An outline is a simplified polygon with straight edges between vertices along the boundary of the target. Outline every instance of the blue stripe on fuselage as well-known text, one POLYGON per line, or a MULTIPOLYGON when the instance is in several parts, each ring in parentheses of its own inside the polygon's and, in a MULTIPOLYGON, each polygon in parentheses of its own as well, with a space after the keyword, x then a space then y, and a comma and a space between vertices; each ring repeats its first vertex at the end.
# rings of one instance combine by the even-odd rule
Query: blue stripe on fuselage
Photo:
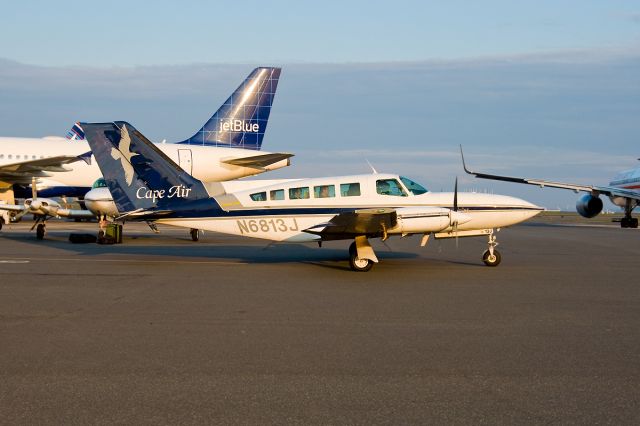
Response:
MULTIPOLYGON (((188 208, 185 202, 185 209, 176 210, 171 213, 157 216, 158 219, 163 219, 174 218, 178 219, 201 218, 215 218, 264 216, 319 215, 337 215, 343 213, 349 213, 357 210, 372 209, 386 209, 393 208, 398 209, 403 207, 375 206, 341 207, 298 207, 259 209, 233 210, 228 211, 222 210, 218 205, 214 206, 210 203, 202 203, 204 208, 200 208, 192 206, 196 208, 188 208)), ((519 206, 507 207, 487 206, 475 206, 471 207, 459 207, 460 212, 469 211, 473 211, 477 212, 484 211, 540 210, 534 208, 519 206)), ((452 206, 424 206, 429 207, 452 208, 452 206)), ((144 216, 152 220, 153 217, 144 216)))
MULTIPOLYGON (((84 197, 87 192, 91 190, 91 187, 61 186, 56 186, 39 189, 38 187, 37 193, 38 197, 49 198, 65 196, 70 197, 84 197)), ((14 198, 32 198, 32 191, 30 187, 22 185, 14 185, 14 198)))

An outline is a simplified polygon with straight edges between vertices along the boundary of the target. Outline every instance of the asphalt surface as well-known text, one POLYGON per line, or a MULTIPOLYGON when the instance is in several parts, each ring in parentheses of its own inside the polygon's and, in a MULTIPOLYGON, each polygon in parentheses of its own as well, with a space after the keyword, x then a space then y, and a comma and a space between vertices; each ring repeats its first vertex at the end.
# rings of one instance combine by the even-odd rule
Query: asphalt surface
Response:
POLYGON ((554 226, 546 224, 519 226, 498 233, 503 262, 498 268, 485 267, 480 260, 487 243, 483 237, 431 243, 420 249, 418 237, 373 243, 381 262, 368 273, 350 272, 346 259, 348 242, 333 242, 323 246, 282 244, 269 246, 263 241, 208 234, 195 244, 185 230, 163 227, 157 236, 141 224, 126 224, 123 245, 70 244, 67 239, 69 231, 93 231, 96 225, 51 221, 46 241, 37 241, 24 222, 0 230, 0 424, 582 424, 640 424, 640 231, 607 226, 554 226))

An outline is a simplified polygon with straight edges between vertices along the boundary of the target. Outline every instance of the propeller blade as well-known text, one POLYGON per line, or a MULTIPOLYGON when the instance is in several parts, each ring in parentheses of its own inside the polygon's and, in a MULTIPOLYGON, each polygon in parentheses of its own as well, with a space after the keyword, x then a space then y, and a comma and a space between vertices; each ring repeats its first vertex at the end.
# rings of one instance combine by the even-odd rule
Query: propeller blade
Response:
MULTIPOLYGON (((457 212, 458 210, 458 179, 456 175, 456 177, 454 187, 453 212, 457 212)), ((457 218, 456 218, 453 224, 453 231, 455 235, 455 241, 456 249, 458 249, 458 222, 457 218)))
POLYGON ((34 177, 32 177, 32 198, 35 199, 37 198, 37 189, 36 178, 34 177))
POLYGON ((456 176, 454 188, 453 211, 458 211, 458 180, 457 176, 456 176))

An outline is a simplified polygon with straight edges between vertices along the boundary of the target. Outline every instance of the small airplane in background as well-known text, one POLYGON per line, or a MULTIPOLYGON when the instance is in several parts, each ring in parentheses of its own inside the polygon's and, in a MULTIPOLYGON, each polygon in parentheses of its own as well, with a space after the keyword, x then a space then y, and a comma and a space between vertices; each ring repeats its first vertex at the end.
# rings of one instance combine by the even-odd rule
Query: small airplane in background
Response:
POLYGON ((16 221, 21 219, 24 215, 29 214, 33 215, 34 223, 31 230, 36 229, 36 236, 40 241, 44 238, 46 231, 46 220, 51 217, 60 217, 78 219, 90 219, 95 218, 94 214, 88 210, 80 209, 71 209, 64 207, 54 200, 47 198, 38 197, 37 190, 36 178, 33 178, 32 186, 32 197, 25 199, 23 205, 0 204, 0 229, 2 229, 3 222, 9 223, 10 219, 16 221))
POLYGON ((163 154, 131 125, 125 122, 82 124, 89 143, 123 220, 134 218, 182 227, 284 242, 319 242, 330 240, 353 240, 349 250, 350 267, 356 271, 368 271, 378 260, 368 238, 387 238, 392 235, 423 234, 421 244, 425 245, 432 232, 436 238, 488 236, 488 248, 483 255, 484 264, 495 267, 501 261, 494 230, 521 222, 539 213, 542 209, 526 201, 511 197, 488 194, 458 194, 457 189, 452 193, 433 193, 407 178, 391 174, 375 174, 290 180, 262 187, 212 197, 205 184, 187 173, 163 154), (129 159, 126 166, 121 158, 129 159))
POLYGON ((600 195, 609 197, 612 203, 624 209, 624 216, 620 221, 621 228, 638 228, 638 218, 632 217, 632 212, 640 203, 640 167, 633 168, 621 172, 615 176, 608 186, 583 185, 536 179, 496 175, 472 171, 467 168, 461 146, 460 148, 463 165, 465 172, 479 178, 533 185, 543 188, 548 187, 572 190, 576 192, 588 192, 579 198, 576 204, 576 211, 585 218, 592 218, 598 215, 603 209, 603 202, 600 195))

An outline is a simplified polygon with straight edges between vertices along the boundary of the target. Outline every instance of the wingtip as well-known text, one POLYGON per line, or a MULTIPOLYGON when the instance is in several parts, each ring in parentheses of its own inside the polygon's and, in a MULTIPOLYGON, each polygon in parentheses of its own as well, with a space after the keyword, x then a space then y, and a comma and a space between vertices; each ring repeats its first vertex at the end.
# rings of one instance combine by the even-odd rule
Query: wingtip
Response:
POLYGON ((463 152, 462 145, 460 144, 459 146, 460 150, 463 167, 464 171, 469 174, 473 174, 474 173, 467 168, 463 152))

